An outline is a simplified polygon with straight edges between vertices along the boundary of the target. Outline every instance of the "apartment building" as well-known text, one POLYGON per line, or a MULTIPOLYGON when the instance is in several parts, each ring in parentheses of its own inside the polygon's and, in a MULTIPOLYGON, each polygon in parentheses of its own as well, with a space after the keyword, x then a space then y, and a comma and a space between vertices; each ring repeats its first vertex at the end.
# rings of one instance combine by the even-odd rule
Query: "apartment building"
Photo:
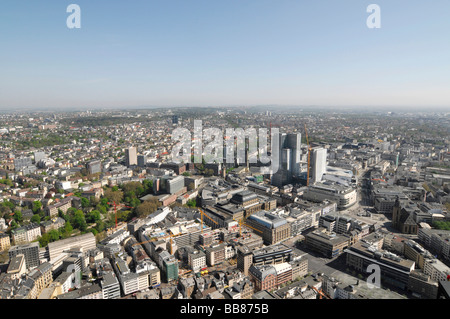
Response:
POLYGON ((8 234, 4 233, 0 233, 0 251, 3 251, 9 249, 11 246, 10 236, 8 234))
POLYGON ((12 234, 12 238, 16 246, 17 245, 31 242, 37 239, 41 236, 41 229, 39 225, 35 223, 30 223, 32 224, 27 225, 17 228, 11 232, 12 234))
POLYGON ((59 214, 59 210, 60 210, 64 213, 66 213, 69 208, 72 207, 72 199, 70 198, 63 198, 65 199, 61 199, 58 203, 51 205, 47 206, 45 210, 47 215, 48 216, 53 217, 57 217, 59 214))

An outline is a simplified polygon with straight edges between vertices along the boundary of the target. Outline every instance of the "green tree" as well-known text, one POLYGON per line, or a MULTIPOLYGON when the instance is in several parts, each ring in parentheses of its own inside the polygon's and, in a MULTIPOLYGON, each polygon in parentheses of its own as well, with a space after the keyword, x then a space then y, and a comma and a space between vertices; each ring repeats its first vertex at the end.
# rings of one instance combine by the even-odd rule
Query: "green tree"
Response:
POLYGON ((82 197, 81 200, 81 204, 82 208, 86 208, 90 206, 90 202, 89 199, 88 199, 84 197, 82 197))
POLYGON ((50 241, 50 237, 49 233, 45 233, 40 237, 39 237, 38 241, 40 245, 40 247, 46 247, 50 241))
POLYGON ((86 217, 86 221, 90 223, 95 223, 97 222, 101 219, 101 215, 99 211, 97 210, 93 210, 87 214, 86 217))
POLYGON ((32 210, 34 214, 39 213, 42 208, 42 203, 39 201, 33 201, 32 208, 32 210))
POLYGON ((38 224, 40 224, 41 220, 40 216, 38 215, 40 214, 36 214, 31 217, 31 222, 38 224))
POLYGON ((108 199, 108 202, 113 203, 114 201, 117 205, 118 204, 122 201, 123 197, 123 192, 120 190, 114 190, 114 188, 110 189, 108 189, 104 192, 104 196, 108 199))
POLYGON ((192 199, 191 199, 187 202, 187 206, 192 208, 195 207, 196 207, 196 199, 194 198, 192 199))
POLYGON ((54 230, 50 230, 48 233, 50 239, 50 243, 51 242, 59 240, 60 236, 59 232, 57 230, 53 229, 54 230))
POLYGON ((71 224, 72 224, 74 228, 78 229, 83 232, 84 231, 87 229, 87 226, 84 213, 80 210, 77 210, 73 216, 71 220, 71 224))
POLYGON ((135 211, 137 216, 140 217, 145 217, 149 215, 157 210, 157 208, 161 206, 161 202, 157 201, 159 200, 155 198, 147 201, 145 201, 138 206, 136 207, 135 211))
POLYGON ((61 231, 61 235, 64 239, 65 238, 69 237, 73 230, 73 228, 70 222, 68 220, 65 224, 64 228, 61 231))
POLYGON ((17 210, 14 213, 14 220, 15 220, 19 223, 21 223, 23 220, 23 216, 21 211, 17 210))

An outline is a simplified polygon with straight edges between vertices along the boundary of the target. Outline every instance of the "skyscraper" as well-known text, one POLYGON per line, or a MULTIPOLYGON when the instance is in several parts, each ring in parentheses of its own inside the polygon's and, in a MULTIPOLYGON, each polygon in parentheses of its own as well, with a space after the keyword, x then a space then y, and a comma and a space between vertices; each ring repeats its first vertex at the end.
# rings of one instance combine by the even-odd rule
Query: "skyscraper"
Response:
POLYGON ((144 167, 146 166, 147 158, 145 155, 138 155, 137 158, 137 162, 139 167, 144 167))
POLYGON ((279 136, 279 168, 277 172, 272 176, 272 184, 279 187, 288 184, 292 182, 294 176, 298 176, 300 173, 301 142, 301 133, 293 133, 287 134, 282 132, 279 136))
POLYGON ((131 147, 125 150, 125 163, 127 167, 134 166, 132 165, 137 165, 137 152, 136 147, 131 147))
POLYGON ((312 149, 311 160, 311 183, 321 182, 323 174, 326 173, 326 167, 327 151, 325 148, 319 147, 318 148, 314 148, 312 149))

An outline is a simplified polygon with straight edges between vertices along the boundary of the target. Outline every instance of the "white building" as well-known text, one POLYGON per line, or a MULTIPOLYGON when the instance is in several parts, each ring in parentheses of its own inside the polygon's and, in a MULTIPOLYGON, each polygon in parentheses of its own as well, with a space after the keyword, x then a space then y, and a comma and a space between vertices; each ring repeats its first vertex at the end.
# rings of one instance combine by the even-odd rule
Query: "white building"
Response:
POLYGON ((347 209, 356 203, 357 199, 357 192, 355 188, 348 186, 340 185, 335 183, 327 182, 321 182, 310 186, 306 189, 303 195, 303 199, 309 200, 315 202, 321 202, 325 200, 335 201, 339 210, 347 209))
POLYGON ((440 260, 432 258, 434 259, 425 259, 423 272, 427 275, 429 275, 431 279, 438 282, 441 281, 446 281, 448 276, 450 276, 450 268, 440 261, 440 260))
POLYGON ((326 172, 327 154, 327 150, 324 148, 314 148, 312 149, 311 160, 311 164, 312 168, 311 175, 311 183, 321 182, 323 174, 327 173, 326 172))

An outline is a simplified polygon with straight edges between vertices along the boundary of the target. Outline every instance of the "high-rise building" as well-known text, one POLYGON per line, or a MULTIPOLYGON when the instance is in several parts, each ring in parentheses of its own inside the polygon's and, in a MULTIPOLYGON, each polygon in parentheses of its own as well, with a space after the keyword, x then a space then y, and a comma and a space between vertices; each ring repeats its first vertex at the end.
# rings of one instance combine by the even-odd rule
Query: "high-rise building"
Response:
POLYGON ((147 158, 145 155, 138 155, 137 158, 137 163, 138 167, 144 167, 146 166, 147 158))
POLYGON ((137 165, 137 151, 136 147, 131 147, 125 150, 125 163, 127 167, 134 166, 132 165, 137 165))
POLYGON ((278 170, 272 177, 272 184, 279 187, 291 183, 294 177, 300 175, 301 144, 301 133, 281 133, 279 136, 279 142, 278 151, 279 163, 278 170))
POLYGON ((324 148, 318 147, 320 148, 314 148, 312 149, 311 160, 311 178, 310 182, 313 183, 320 182, 322 179, 323 174, 326 173, 326 168, 327 150, 324 148))

